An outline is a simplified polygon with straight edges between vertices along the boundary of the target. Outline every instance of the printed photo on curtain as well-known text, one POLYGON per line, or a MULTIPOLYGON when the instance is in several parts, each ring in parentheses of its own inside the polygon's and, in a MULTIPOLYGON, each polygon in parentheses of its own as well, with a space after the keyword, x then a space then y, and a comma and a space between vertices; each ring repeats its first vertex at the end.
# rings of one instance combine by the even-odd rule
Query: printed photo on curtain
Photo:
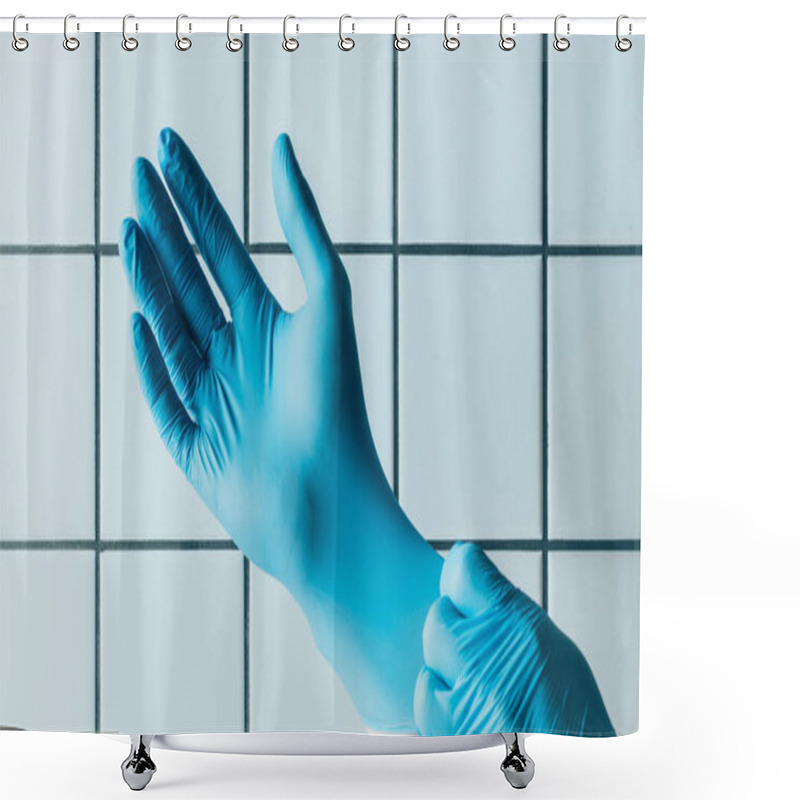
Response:
POLYGON ((613 35, 573 35, 563 50, 546 35, 520 36, 509 50, 490 35, 464 36, 451 51, 438 35, 418 35, 402 50, 391 35, 355 35, 349 50, 332 34, 299 35, 296 49, 278 34, 246 34, 230 49, 223 34, 197 34, 183 50, 172 33, 139 35, 135 46, 110 33, 90 33, 71 51, 59 35, 36 35, 22 51, 3 33, 0 71, 0 724, 30 730, 173 733, 312 730, 433 736, 517 731, 606 738, 638 729, 641 367, 643 35, 622 51, 613 35))

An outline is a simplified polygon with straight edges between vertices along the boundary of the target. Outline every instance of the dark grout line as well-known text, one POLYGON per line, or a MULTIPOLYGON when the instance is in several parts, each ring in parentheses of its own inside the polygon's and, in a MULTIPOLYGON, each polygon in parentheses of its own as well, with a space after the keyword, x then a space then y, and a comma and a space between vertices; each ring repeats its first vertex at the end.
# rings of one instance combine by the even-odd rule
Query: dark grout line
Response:
POLYGON ((95 732, 101 732, 101 606, 100 541, 101 537, 100 516, 100 457, 101 452, 100 439, 100 404, 101 400, 100 381, 100 316, 101 300, 100 239, 100 193, 101 189, 100 174, 100 85, 101 71, 100 50, 101 44, 100 33, 94 33, 95 53, 94 76, 95 81, 94 106, 94 239, 93 249, 94 269, 94 324, 95 328, 94 357, 94 424, 95 430, 94 453, 95 470, 94 481, 94 519, 95 639, 95 699, 95 732))
POLYGON ((406 256, 535 256, 540 254, 542 250, 542 245, 477 243, 399 243, 398 248, 400 254, 406 256))
POLYGON ((555 257, 578 256, 642 256, 642 245, 600 245, 596 244, 576 245, 556 245, 548 242, 547 248, 549 255, 555 257))
POLYGON ((399 133, 398 52, 394 47, 393 52, 392 85, 393 103, 392 138, 392 285, 393 297, 392 302, 393 404, 393 491, 399 502, 400 496, 399 473, 399 354, 399 186, 398 174, 399 166, 399 133))
MULTIPOLYGON (((0 540, 0 551, 97 551, 101 552, 124 551, 144 551, 153 552, 187 550, 239 550, 232 539, 210 539, 206 540, 190 539, 124 539, 114 540, 106 539, 98 541, 94 539, 50 539, 46 540, 0 540)), ((622 537, 603 539, 556 539, 548 538, 546 546, 549 551, 587 550, 591 551, 640 550, 640 539, 622 537)), ((544 540, 537 538, 503 538, 491 539, 462 537, 426 539, 435 549, 448 548, 455 542, 473 542, 488 550, 544 550, 544 540)))
POLYGON ((81 244, 69 245, 47 244, 0 244, 0 255, 89 255, 94 255, 97 249, 96 244, 81 244))
MULTIPOLYGON (((245 246, 249 247, 250 233, 250 34, 243 34, 243 41, 243 208, 243 239, 245 246)), ((248 733, 250 729, 250 574, 250 560, 242 553, 243 563, 243 666, 244 670, 243 681, 243 730, 248 733)))
MULTIPOLYGON (((394 241, 390 243, 349 242, 334 243, 339 254, 397 255, 408 256, 480 256, 495 257, 536 256, 544 254, 544 246, 539 244, 447 243, 400 243, 394 241)), ((92 255, 99 249, 101 256, 118 256, 118 246, 115 242, 94 244, 61 245, 53 244, 0 244, 0 255, 14 256, 25 255, 92 255)), ((600 245, 596 244, 574 245, 561 245, 547 244, 548 255, 555 257, 582 256, 642 256, 642 245, 600 245)), ((292 254, 286 242, 248 242, 246 246, 249 253, 256 255, 265 254, 292 254)), ((246 212, 249 216, 249 201, 246 212)))
POLYGON ((548 65, 549 51, 548 47, 549 37, 542 36, 542 126, 541 130, 542 144, 542 225, 541 330, 542 346, 541 351, 542 367, 541 371, 542 379, 541 409, 542 475, 541 495, 542 509, 542 609, 547 613, 549 609, 549 485, 548 372, 548 263, 549 256, 548 181, 548 65))
POLYGON ((144 550, 148 551, 183 550, 234 550, 238 549, 232 539, 143 539, 85 539, 0 540, 0 550, 62 550, 66 551, 99 549, 101 552, 122 550, 127 551, 144 550))
POLYGON ((250 34, 244 33, 242 37, 243 43, 243 180, 243 241, 247 247, 250 243, 250 96, 250 34))
POLYGON ((427 542, 436 549, 441 550, 449 549, 456 541, 471 542, 478 545, 486 551, 545 552, 549 553, 556 552, 601 552, 640 551, 640 539, 555 539, 549 538, 546 542, 542 539, 463 539, 432 539, 427 542))
POLYGON ((244 673, 243 677, 244 685, 243 708, 243 732, 250 732, 250 565, 250 561, 243 553, 243 665, 244 673))

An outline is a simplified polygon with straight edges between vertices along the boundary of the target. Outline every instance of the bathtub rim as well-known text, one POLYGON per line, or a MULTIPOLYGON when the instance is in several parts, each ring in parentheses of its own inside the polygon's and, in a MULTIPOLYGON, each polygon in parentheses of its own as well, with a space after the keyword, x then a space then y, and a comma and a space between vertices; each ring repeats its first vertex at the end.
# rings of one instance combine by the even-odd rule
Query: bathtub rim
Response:
MULTIPOLYGON (((154 735, 150 748, 192 752, 255 755, 392 755, 457 752, 483 749, 502 745, 504 741, 500 733, 444 736, 421 736, 414 734, 353 733, 326 731, 276 731, 266 732, 167 734, 154 735)), ((130 745, 130 735, 103 733, 105 737, 130 745)))

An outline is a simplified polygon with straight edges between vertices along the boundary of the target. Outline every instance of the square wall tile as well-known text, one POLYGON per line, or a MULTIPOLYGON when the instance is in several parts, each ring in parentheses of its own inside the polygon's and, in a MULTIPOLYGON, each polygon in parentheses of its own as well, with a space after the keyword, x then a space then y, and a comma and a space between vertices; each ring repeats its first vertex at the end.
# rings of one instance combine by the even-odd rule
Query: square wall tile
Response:
POLYGON ((243 230, 244 110, 244 53, 231 54, 225 47, 226 37, 222 34, 200 34, 192 37, 192 48, 182 52, 175 48, 175 34, 153 33, 140 36, 138 49, 129 53, 121 47, 119 33, 101 35, 101 233, 103 243, 117 243, 121 219, 134 213, 130 173, 136 156, 146 156, 159 170, 157 157, 159 132, 165 125, 174 128, 191 148, 240 234, 243 230))
POLYGON ((42 255, 0 257, 0 476, 0 539, 94 538, 95 400, 94 262, 91 256, 42 255))
MULTIPOLYGON (((502 549, 483 548, 485 553, 505 577, 514 585, 521 589, 533 600, 540 605, 542 604, 542 553, 537 551, 523 550, 517 551, 502 549)), ((436 550, 441 556, 445 557, 450 547, 436 550)))
MULTIPOLYGON (((390 256, 348 254, 341 257, 351 283, 353 311, 360 367, 368 417, 373 438, 385 473, 390 484, 393 476, 394 441, 393 414, 393 316, 392 260, 390 256)), ((293 256, 279 255, 254 255, 253 260, 271 291, 285 310, 293 312, 305 303, 306 294, 302 276, 293 256)))
POLYGON ((521 37, 512 51, 504 52, 498 46, 498 36, 474 35, 464 37, 457 51, 444 50, 441 35, 412 35, 412 47, 398 55, 399 234, 401 242, 430 242, 536 244, 542 241, 542 37, 521 37))
POLYGON ((95 608, 94 551, 41 551, 3 550, 0 554, 0 724, 32 730, 94 732, 95 684, 95 608))
POLYGON ((419 530, 428 538, 528 538, 541 536, 541 392, 541 262, 539 258, 431 257, 403 257, 400 262, 399 311, 399 447, 401 504, 419 530))
POLYGON ((548 212, 550 244, 640 244, 642 239, 642 121, 644 36, 632 36, 633 47, 627 52, 616 51, 614 36, 585 35, 570 37, 571 46, 564 53, 548 47, 548 212))
POLYGON ((551 552, 549 556, 549 614, 553 620, 581 649, 593 672, 611 720, 619 736, 638 730, 639 686, 639 626, 640 564, 639 551, 628 552, 551 552))
POLYGON ((548 267, 548 396, 549 460, 549 530, 553 538, 638 538, 640 534, 641 480, 641 257, 551 257, 548 267))
POLYGON ((243 559, 239 551, 189 550, 168 551, 105 551, 101 557, 101 730, 110 733, 207 733, 243 731, 244 669, 243 559))
POLYGON ((288 133, 332 239, 338 242, 390 242, 392 238, 392 139, 393 97, 392 90, 393 36, 357 36, 354 50, 343 53, 338 47, 338 35, 316 34, 299 37, 300 47, 293 53, 284 52, 280 35, 257 35, 249 37, 250 57, 250 237, 252 241, 284 241, 274 204, 271 174, 271 151, 278 133, 288 133))
POLYGON ((252 563, 250 569, 250 731, 299 730, 333 730, 366 733, 366 728, 340 679, 318 649, 305 616, 293 597, 283 585, 252 563))
POLYGON ((534 551, 493 550, 489 549, 485 551, 493 562, 511 583, 521 589, 533 600, 540 605, 542 604, 542 553, 534 551))
POLYGON ((11 36, 4 33, 0 56, 0 93, 4 108, 0 118, 0 168, 4 189, 0 194, 0 242, 4 244, 89 244, 94 242, 95 58, 94 35, 81 35, 81 46, 73 53, 64 50, 62 34, 37 34, 29 38, 30 48, 18 54, 11 46, 11 36))
POLYGON ((162 442, 143 395, 134 358, 131 336, 131 315, 135 308, 119 257, 101 259, 100 360, 101 402, 100 505, 101 533, 103 538, 120 539, 228 538, 227 534, 175 463, 162 442))

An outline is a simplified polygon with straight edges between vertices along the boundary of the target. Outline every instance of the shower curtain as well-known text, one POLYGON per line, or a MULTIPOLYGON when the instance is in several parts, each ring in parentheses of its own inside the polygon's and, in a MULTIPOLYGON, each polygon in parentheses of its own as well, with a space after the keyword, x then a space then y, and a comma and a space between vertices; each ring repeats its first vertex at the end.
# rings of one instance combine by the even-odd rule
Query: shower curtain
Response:
POLYGON ((613 35, 571 35, 568 50, 555 49, 552 36, 518 36, 513 49, 498 48, 498 36, 468 35, 450 52, 437 35, 417 35, 401 50, 392 35, 355 35, 348 51, 334 34, 301 35, 293 52, 278 34, 247 34, 230 50, 223 34, 197 34, 183 51, 172 34, 140 34, 135 49, 116 34, 81 34, 77 49, 67 50, 60 35, 35 35, 20 53, 3 33, 0 68, 0 724, 11 728, 125 733, 176 733, 311 730, 438 735, 515 731, 600 736, 629 734, 638 728, 641 356, 642 108, 644 38, 621 52, 613 35))

